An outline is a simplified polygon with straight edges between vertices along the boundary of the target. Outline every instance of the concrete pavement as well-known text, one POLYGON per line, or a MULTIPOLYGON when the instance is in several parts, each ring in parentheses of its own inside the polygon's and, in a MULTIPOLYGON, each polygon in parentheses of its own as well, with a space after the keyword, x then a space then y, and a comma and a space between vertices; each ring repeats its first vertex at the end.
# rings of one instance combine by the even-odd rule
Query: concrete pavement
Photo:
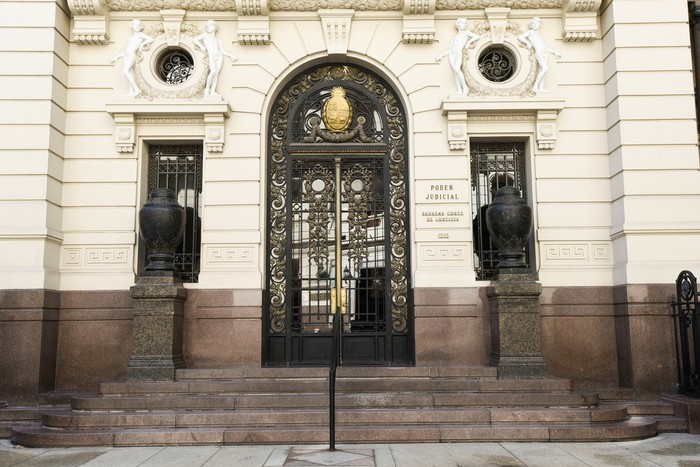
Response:
POLYGON ((54 449, 29 448, 12 445, 8 440, 0 440, 0 467, 18 466, 25 467, 49 467, 96 466, 123 467, 147 466, 220 467, 344 466, 385 467, 549 466, 554 467, 583 466, 627 466, 700 467, 700 436, 676 433, 666 433, 653 438, 636 441, 601 443, 514 443, 510 442, 492 443, 345 445, 339 444, 335 452, 329 452, 326 446, 243 446, 84 448, 54 449))

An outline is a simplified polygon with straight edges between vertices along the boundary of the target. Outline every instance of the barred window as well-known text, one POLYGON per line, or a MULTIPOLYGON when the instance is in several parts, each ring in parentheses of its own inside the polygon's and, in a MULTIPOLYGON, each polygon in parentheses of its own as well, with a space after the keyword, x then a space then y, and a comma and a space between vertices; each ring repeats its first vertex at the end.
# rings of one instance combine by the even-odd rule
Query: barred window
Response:
POLYGON ((183 238, 176 250, 174 263, 177 269, 176 274, 185 282, 193 283, 198 282, 200 263, 201 239, 201 225, 200 202, 202 190, 202 174, 203 148, 201 144, 165 144, 161 145, 150 145, 149 150, 149 193, 156 188, 169 188, 176 193, 179 204, 186 209, 186 226, 183 238))
MULTIPOLYGON (((497 272, 496 266, 499 261, 497 248, 492 244, 485 220, 485 211, 493 200, 493 196, 497 190, 505 186, 513 186, 521 191, 523 198, 527 199, 527 187, 525 173, 525 142, 472 142, 470 146, 471 162, 472 204, 473 221, 472 225, 476 280, 490 280, 497 272)), ((526 248, 526 261, 529 266, 529 248, 526 248)))

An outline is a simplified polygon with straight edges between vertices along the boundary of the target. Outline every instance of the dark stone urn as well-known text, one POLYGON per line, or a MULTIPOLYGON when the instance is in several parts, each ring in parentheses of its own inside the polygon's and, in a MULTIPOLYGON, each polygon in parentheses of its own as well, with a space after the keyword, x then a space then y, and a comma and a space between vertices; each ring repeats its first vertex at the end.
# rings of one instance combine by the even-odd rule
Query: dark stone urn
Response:
POLYGON ((527 269, 524 251, 531 233, 533 224, 531 207, 523 199, 519 190, 509 185, 498 190, 492 203, 486 211, 486 225, 492 240, 499 252, 500 262, 495 266, 499 269, 527 269))
POLYGON ((145 268, 144 276, 153 276, 171 275, 175 269, 174 260, 175 250, 183 235, 186 221, 185 209, 178 204, 175 192, 166 188, 158 188, 151 192, 148 200, 139 213, 140 234, 147 247, 149 264, 145 268))

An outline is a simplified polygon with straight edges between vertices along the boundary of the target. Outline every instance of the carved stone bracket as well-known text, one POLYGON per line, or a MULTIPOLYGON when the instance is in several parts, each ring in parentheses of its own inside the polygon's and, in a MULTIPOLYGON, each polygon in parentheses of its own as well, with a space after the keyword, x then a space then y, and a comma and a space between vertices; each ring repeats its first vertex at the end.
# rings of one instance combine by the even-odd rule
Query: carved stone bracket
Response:
POLYGON ((536 141, 539 149, 544 150, 554 149, 557 135, 556 122, 558 110, 538 110, 536 123, 537 129, 536 141))
POLYGON ((404 0, 403 13, 403 42, 413 44, 429 44, 434 42, 435 30, 434 15, 436 7, 436 0, 404 0))
POLYGON ((179 9, 171 9, 169 10, 161 10, 160 13, 163 19, 163 29, 168 46, 178 46, 180 42, 180 33, 182 28, 182 24, 186 11, 179 9))
POLYGON ((262 45, 269 44, 270 40, 269 9, 268 0, 236 0, 236 10, 238 14, 238 40, 241 45, 262 45))
POLYGON ((157 117, 175 118, 180 117, 199 117, 204 124, 201 135, 206 151, 212 153, 222 153, 225 141, 225 133, 224 120, 230 116, 231 110, 230 105, 222 100, 201 101, 203 100, 166 100, 160 101, 127 100, 107 104, 107 111, 113 116, 115 124, 115 139, 118 153, 133 153, 138 129, 137 118, 142 121, 144 117, 148 118, 157 117))
POLYGON ((130 113, 115 113, 113 116, 116 128, 115 131, 115 140, 117 148, 117 152, 122 153, 133 153, 135 142, 135 123, 134 114, 130 113))
POLYGON ((355 10, 345 9, 319 9, 318 13, 321 19, 323 31, 328 53, 330 55, 338 54, 345 55, 348 49, 352 19, 355 10))
POLYGON ((563 12, 562 20, 563 22, 563 29, 562 36, 565 42, 588 42, 596 39, 598 31, 597 15, 603 0, 565 0, 562 8, 563 12))
MULTIPOLYGON (((557 134, 556 123, 558 114, 564 107, 564 100, 557 98, 493 98, 488 100, 465 97, 450 97, 442 102, 442 114, 447 116, 447 137, 450 150, 465 150, 468 146, 468 121, 477 116, 493 115, 518 117, 511 120, 515 122, 522 122, 524 117, 530 116, 535 122, 535 139, 539 150, 552 150, 555 146, 557 134)), ((505 117, 502 121, 508 121, 505 117)))
POLYGON ((67 0, 68 5, 74 20, 72 34, 73 41, 81 45, 98 44, 107 45, 110 37, 109 33, 108 8, 105 0, 67 0))
POLYGON ((508 16, 510 12, 510 8, 486 8, 485 12, 489 22, 491 35, 491 40, 492 44, 503 44, 505 41, 506 32, 508 25, 508 16))

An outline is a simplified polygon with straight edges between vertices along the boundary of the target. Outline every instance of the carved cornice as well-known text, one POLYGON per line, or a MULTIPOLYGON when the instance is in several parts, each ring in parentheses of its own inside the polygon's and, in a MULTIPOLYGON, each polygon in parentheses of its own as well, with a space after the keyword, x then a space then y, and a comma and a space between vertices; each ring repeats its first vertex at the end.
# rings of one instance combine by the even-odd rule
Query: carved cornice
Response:
MULTIPOLYGON (((270 11, 316 11, 320 9, 352 9, 358 11, 403 11, 407 3, 414 4, 414 11, 408 14, 431 14, 418 12, 426 8, 425 3, 435 4, 429 7, 438 10, 478 10, 486 8, 539 9, 560 8, 566 3, 573 3, 574 8, 578 8, 582 11, 589 7, 589 3, 601 3, 598 0, 443 0, 334 0, 269 0, 268 5, 270 11)), ((107 6, 110 11, 158 11, 166 9, 184 9, 190 11, 239 11, 239 3, 248 5, 243 8, 254 10, 260 1, 230 0, 68 0, 78 3, 100 2, 107 6)), ((244 13, 248 15, 260 15, 265 13, 244 13)))

